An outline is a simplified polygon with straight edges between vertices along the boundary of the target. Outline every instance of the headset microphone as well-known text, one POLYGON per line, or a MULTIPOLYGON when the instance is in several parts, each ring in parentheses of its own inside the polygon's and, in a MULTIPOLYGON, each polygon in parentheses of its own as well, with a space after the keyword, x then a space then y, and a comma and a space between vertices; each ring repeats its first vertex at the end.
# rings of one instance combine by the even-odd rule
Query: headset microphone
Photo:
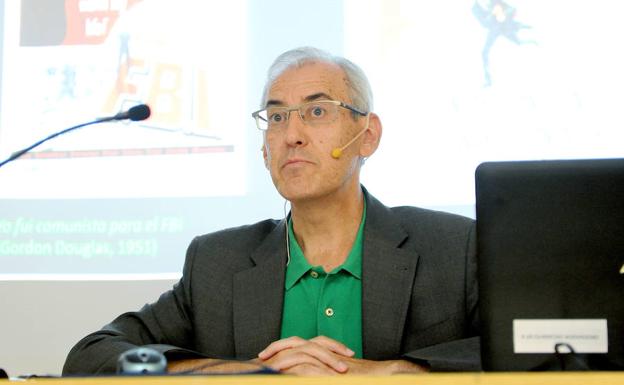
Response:
POLYGON ((331 156, 335 159, 339 159, 342 155, 343 150, 347 148, 349 146, 356 140, 368 129, 369 125, 370 117, 370 113, 366 115, 367 120, 365 128, 363 129, 346 144, 343 146, 339 148, 334 148, 331 152, 331 156))

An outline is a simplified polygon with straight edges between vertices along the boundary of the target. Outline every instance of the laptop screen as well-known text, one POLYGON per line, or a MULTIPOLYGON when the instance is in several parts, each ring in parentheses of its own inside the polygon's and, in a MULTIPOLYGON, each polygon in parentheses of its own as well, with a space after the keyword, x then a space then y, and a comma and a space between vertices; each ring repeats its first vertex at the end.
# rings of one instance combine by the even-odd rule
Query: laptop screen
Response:
POLYGON ((588 160, 493 162, 481 164, 476 170, 476 208, 479 264, 480 312, 482 327, 482 360, 484 369, 489 370, 608 369, 624 369, 624 159, 596 159, 588 160))

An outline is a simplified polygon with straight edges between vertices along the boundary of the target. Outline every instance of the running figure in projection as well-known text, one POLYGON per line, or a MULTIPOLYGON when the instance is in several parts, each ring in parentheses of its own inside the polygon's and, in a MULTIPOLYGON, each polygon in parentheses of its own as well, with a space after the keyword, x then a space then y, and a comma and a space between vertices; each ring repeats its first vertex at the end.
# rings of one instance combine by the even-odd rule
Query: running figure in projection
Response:
POLYGON ((523 29, 528 29, 532 27, 516 20, 516 9, 502 0, 495 0, 487 1, 485 6, 476 0, 472 8, 472 12, 482 26, 488 30, 485 44, 482 51, 482 59, 485 81, 484 86, 488 88, 492 83, 489 65, 489 56, 491 48, 500 36, 504 37, 518 45, 527 44, 536 44, 535 40, 523 40, 517 34, 523 29))

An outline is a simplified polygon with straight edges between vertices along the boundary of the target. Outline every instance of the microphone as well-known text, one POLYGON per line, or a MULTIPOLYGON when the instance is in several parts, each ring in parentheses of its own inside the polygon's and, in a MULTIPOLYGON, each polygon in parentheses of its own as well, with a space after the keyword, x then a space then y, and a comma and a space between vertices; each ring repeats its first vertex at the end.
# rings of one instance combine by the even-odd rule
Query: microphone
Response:
POLYGON ((331 152, 331 156, 335 159, 339 159, 342 155, 343 150, 347 148, 349 146, 356 140, 368 129, 370 120, 370 113, 366 115, 367 119, 366 124, 364 129, 363 129, 346 144, 343 146, 338 148, 334 148, 331 152))
POLYGON ((123 120, 128 119, 132 121, 141 121, 147 119, 151 114, 149 106, 145 104, 141 104, 136 106, 131 107, 129 110, 121 112, 111 117, 99 118, 98 121, 123 120))
POLYGON ((18 158, 36 147, 53 138, 82 127, 95 124, 109 121, 122 120, 141 121, 147 119, 151 113, 149 106, 145 104, 140 104, 129 109, 129 110, 121 112, 113 116, 98 118, 96 120, 74 126, 55 133, 41 140, 26 148, 15 152, 8 158, 0 163, 0 167, 18 158))

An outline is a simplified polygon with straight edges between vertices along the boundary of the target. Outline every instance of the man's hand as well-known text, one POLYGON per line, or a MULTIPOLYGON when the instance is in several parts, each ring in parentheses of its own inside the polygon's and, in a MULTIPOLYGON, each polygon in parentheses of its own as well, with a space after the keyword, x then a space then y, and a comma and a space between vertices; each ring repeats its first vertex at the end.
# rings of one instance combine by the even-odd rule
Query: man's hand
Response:
POLYGON ((321 336, 308 340, 297 337, 292 337, 276 341, 271 344, 259 354, 259 363, 285 373, 303 375, 334 375, 339 374, 374 375, 388 375, 402 373, 420 373, 428 371, 427 368, 405 360, 376 361, 353 358, 354 352, 341 343, 327 337, 321 336))
POLYGON ((348 370, 348 366, 343 359, 352 357, 355 353, 340 342, 334 340, 323 336, 320 336, 307 340, 297 337, 291 337, 273 342, 258 355, 261 363, 274 369, 282 372, 294 374, 309 374, 324 375, 344 373, 348 370))

